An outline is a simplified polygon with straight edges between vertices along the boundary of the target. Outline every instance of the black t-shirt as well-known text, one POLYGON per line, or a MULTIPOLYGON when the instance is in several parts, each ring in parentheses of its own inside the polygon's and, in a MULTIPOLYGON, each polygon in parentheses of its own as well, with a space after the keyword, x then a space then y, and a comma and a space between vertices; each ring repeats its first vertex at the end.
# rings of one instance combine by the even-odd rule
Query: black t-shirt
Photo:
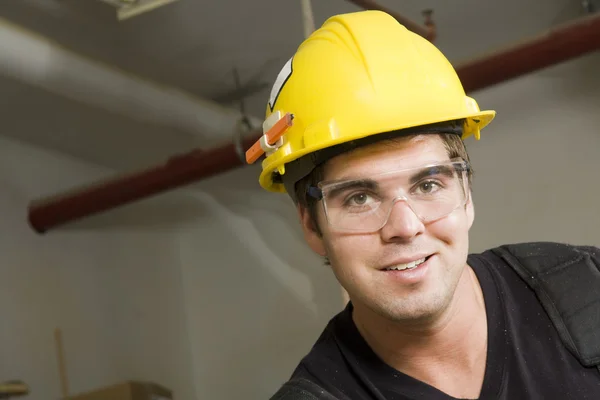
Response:
MULTIPOLYGON (((600 371, 595 368, 584 368, 562 343, 554 326, 534 293, 518 275, 496 255, 488 251, 481 254, 471 254, 467 262, 474 270, 481 284, 484 296, 488 322, 488 345, 485 375, 479 399, 509 400, 566 399, 600 399, 600 371)), ((360 334, 351 318, 352 308, 351 303, 331 320, 308 355, 303 359, 294 372, 293 378, 305 378, 315 383, 341 400, 405 400, 409 399, 450 400, 454 398, 431 386, 398 371, 384 363, 370 348, 360 334)))

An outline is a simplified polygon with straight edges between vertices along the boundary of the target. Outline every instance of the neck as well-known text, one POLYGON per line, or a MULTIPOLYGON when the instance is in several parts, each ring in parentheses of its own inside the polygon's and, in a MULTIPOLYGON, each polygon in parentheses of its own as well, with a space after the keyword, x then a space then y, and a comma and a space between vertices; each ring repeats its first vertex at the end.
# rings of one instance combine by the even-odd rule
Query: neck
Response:
POLYGON ((483 295, 477 279, 472 269, 467 265, 461 276, 452 300, 443 312, 426 320, 407 323, 391 321, 360 306, 354 309, 353 318, 358 330, 376 354, 387 364, 400 371, 438 387, 446 387, 454 382, 458 382, 457 375, 463 374, 473 379, 474 375, 480 378, 479 383, 483 380, 487 347, 487 322, 483 295), (449 374, 441 371, 454 371, 449 374))

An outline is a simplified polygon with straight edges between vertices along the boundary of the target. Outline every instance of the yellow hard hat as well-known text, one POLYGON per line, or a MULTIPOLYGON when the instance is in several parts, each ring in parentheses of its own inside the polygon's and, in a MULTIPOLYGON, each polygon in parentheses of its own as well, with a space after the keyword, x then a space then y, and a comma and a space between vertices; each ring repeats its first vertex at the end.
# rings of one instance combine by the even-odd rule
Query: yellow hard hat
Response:
POLYGON ((481 111, 475 100, 467 96, 453 67, 444 55, 429 41, 408 30, 388 14, 378 11, 362 11, 330 17, 325 23, 300 45, 297 51, 281 70, 273 86, 267 106, 266 119, 263 125, 264 136, 247 155, 250 163, 266 152, 259 183, 264 189, 275 192, 286 192, 293 197, 293 185, 311 171, 317 165, 335 154, 340 145, 355 143, 363 138, 377 139, 386 134, 443 122, 460 121, 459 132, 463 139, 472 135, 479 139, 480 131, 495 117, 495 111, 481 111))

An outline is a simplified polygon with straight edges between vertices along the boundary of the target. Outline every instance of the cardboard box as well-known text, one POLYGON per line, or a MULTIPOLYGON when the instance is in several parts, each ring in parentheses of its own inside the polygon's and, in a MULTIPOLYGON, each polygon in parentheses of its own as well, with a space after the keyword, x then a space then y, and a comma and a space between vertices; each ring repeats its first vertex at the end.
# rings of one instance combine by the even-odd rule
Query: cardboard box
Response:
POLYGON ((148 382, 127 381, 114 385, 106 387, 69 397, 68 400, 173 400, 172 393, 170 390, 154 383, 148 382))

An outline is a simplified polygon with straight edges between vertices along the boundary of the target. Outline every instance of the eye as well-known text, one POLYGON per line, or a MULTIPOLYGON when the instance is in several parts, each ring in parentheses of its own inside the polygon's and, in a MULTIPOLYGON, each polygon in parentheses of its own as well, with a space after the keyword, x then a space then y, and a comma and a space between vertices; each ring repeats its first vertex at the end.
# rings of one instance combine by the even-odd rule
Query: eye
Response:
POLYGON ((377 200, 373 195, 366 192, 356 192, 346 197, 343 203, 344 207, 360 209, 367 207, 372 207, 377 200))
POLYGON ((437 182, 432 180, 428 180, 428 181, 421 182, 417 187, 417 191, 423 194, 429 194, 433 193, 441 188, 441 185, 437 182))
POLYGON ((364 193, 359 193, 353 195, 348 198, 346 203, 350 205, 359 205, 357 206, 365 205, 368 201, 369 197, 368 194, 364 193))

